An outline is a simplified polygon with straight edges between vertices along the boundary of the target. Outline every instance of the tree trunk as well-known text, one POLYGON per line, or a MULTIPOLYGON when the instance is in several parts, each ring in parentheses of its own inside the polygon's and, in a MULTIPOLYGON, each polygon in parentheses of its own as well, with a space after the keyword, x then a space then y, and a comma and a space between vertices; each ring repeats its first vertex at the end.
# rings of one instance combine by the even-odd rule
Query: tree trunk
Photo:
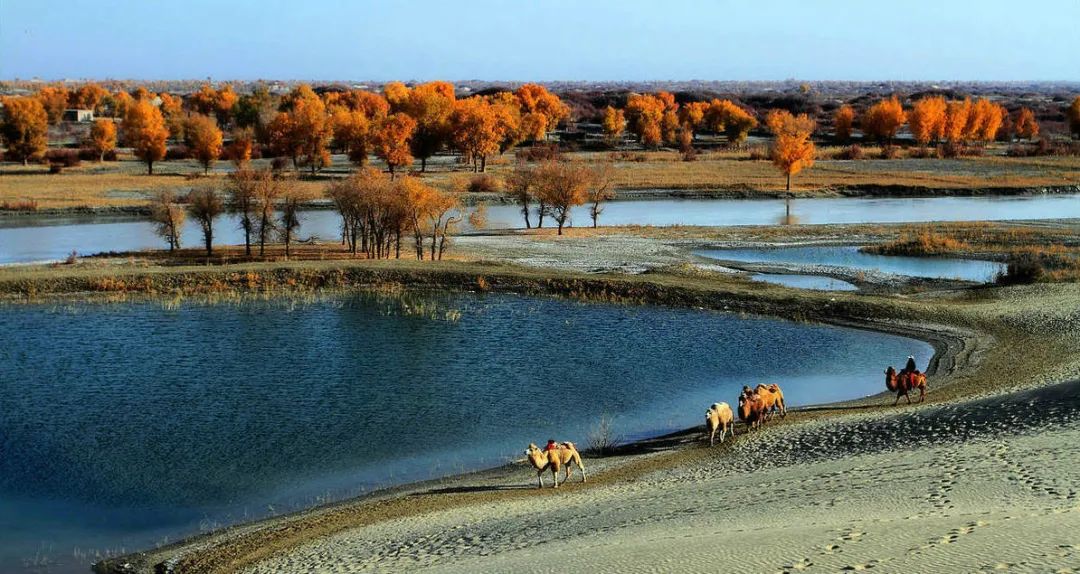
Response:
POLYGON ((486 155, 480 157, 480 172, 482 173, 486 171, 486 155))
POLYGON ((788 171, 787 176, 786 191, 790 191, 791 187, 791 173, 789 172, 788 171))
POLYGON ((244 229, 245 239, 245 255, 249 258, 251 255, 251 240, 250 236, 251 232, 251 226, 249 222, 243 225, 244 229))
POLYGON ((426 162, 427 158, 425 157, 421 157, 421 172, 426 172, 426 162))
POLYGON ((153 175, 153 162, 152 160, 148 160, 148 175, 153 175))
POLYGON ((212 242, 213 234, 212 227, 208 224, 204 233, 205 245, 208 257, 212 256, 212 242))

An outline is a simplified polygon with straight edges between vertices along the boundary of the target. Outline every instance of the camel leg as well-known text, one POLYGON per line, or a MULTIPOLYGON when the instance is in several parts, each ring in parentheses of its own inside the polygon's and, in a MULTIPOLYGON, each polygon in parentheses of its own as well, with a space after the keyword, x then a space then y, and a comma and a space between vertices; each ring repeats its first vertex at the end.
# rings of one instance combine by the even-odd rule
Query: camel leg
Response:
MULTIPOLYGON (((716 431, 714 428, 710 433, 710 446, 714 446, 715 442, 715 437, 716 431)), ((721 442, 723 440, 722 436, 721 438, 721 442)))
POLYGON ((901 398, 901 393, 897 393, 896 398, 896 400, 894 401, 894 405, 895 407, 898 403, 900 396, 901 398))
POLYGON ((542 489, 543 487, 542 475, 544 469, 542 469, 538 471, 538 488, 542 489))
POLYGON ((558 469, 553 468, 552 470, 553 474, 553 479, 554 483, 553 488, 557 489, 559 485, 558 476, 558 469))
POLYGON ((583 464, 579 456, 576 459, 576 463, 582 475, 582 481, 583 483, 587 482, 585 471, 583 464))
POLYGON ((907 404, 911 404, 910 396, 909 393, 905 393, 904 395, 907 401, 907 404))

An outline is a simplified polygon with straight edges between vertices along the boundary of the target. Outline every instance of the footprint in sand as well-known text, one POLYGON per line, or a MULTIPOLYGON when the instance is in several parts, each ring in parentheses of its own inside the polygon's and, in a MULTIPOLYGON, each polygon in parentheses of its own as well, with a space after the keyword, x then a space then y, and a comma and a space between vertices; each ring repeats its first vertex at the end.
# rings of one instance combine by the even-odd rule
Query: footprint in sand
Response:
POLYGON ((803 571, 813 566, 813 562, 808 558, 804 558, 797 562, 783 566, 785 567, 784 574, 789 574, 794 571, 799 572, 803 571))
POLYGON ((863 564, 856 564, 844 566, 841 570, 848 571, 862 571, 867 570, 873 568, 881 562, 877 560, 871 560, 863 564))

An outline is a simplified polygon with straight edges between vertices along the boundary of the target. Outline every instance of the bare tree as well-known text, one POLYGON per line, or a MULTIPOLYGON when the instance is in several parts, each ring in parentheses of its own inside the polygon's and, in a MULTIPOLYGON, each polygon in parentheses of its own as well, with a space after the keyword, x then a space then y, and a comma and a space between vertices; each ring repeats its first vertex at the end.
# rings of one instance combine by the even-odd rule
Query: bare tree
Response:
POLYGON ((570 216, 571 209, 575 206, 585 203, 592 174, 588 168, 573 162, 548 162, 536 170, 539 179, 537 196, 541 203, 558 225, 558 234, 561 235, 564 227, 570 216))
POLYGON ((190 214, 201 226, 207 257, 212 256, 213 236, 213 228, 215 220, 225 211, 224 203, 217 189, 211 185, 206 185, 194 189, 189 196, 189 203, 188 210, 190 214))
POLYGON ((230 177, 229 187, 230 203, 231 210, 239 216, 240 227, 244 230, 245 246, 245 255, 251 257, 251 237, 254 230, 257 216, 256 209, 256 183, 262 175, 258 172, 248 169, 237 169, 230 177))
POLYGON ((277 179, 270 173, 260 172, 255 182, 254 193, 255 229, 258 237, 260 257, 264 255, 267 239, 271 237, 276 229, 276 220, 275 216, 281 188, 277 179))
POLYGON ((300 226, 299 212, 304 202, 310 199, 309 195, 297 183, 294 179, 283 179, 278 181, 281 201, 280 233, 285 246, 285 255, 287 260, 290 255, 290 247, 292 240, 300 226))
POLYGON ((520 206, 521 212, 524 218, 526 229, 531 229, 530 214, 531 202, 535 192, 536 177, 534 169, 522 161, 507 178, 507 188, 506 192, 511 198, 516 203, 520 206))
POLYGON ((602 202, 610 200, 614 198, 614 192, 612 182, 612 169, 610 165, 605 165, 592 169, 591 185, 587 193, 588 201, 590 204, 589 211, 593 228, 597 227, 599 215, 603 212, 602 202))
POLYGON ((171 252, 180 247, 182 230, 185 219, 186 213, 171 190, 163 190, 156 195, 153 201, 151 213, 151 220, 154 224, 156 234, 167 240, 171 252))

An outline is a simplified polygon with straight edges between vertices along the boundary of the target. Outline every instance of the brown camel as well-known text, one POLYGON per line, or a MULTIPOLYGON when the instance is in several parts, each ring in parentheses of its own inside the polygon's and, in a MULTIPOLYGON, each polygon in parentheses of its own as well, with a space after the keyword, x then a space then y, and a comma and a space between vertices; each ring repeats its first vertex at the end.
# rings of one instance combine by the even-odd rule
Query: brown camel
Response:
POLYGON ((720 441, 724 443, 725 434, 729 432, 734 438, 734 415, 730 406, 724 402, 715 403, 706 411, 705 418, 710 442, 710 446, 714 446, 717 430, 720 430, 720 441))
POLYGON ((558 472, 565 467, 565 477, 563 482, 569 479, 571 472, 571 463, 575 463, 582 473, 582 483, 587 481, 586 473, 579 453, 572 442, 562 442, 557 449, 546 451, 531 443, 525 451, 527 457, 531 465, 536 469, 538 478, 538 487, 543 488, 542 474, 546 470, 550 469, 553 475, 553 488, 558 488, 559 484, 558 472))
POLYGON ((773 383, 769 385, 759 384, 754 391, 764 399, 766 413, 770 416, 774 413, 779 413, 782 418, 786 418, 786 407, 784 401, 783 393, 778 384, 773 383))
POLYGON ((906 399, 908 404, 911 404, 909 392, 917 388, 920 392, 919 403, 924 402, 927 389, 927 380, 925 375, 917 370, 909 372, 905 370, 897 373, 893 367, 889 366, 885 371, 885 380, 887 389, 897 394, 894 406, 898 404, 899 399, 902 395, 906 399))

